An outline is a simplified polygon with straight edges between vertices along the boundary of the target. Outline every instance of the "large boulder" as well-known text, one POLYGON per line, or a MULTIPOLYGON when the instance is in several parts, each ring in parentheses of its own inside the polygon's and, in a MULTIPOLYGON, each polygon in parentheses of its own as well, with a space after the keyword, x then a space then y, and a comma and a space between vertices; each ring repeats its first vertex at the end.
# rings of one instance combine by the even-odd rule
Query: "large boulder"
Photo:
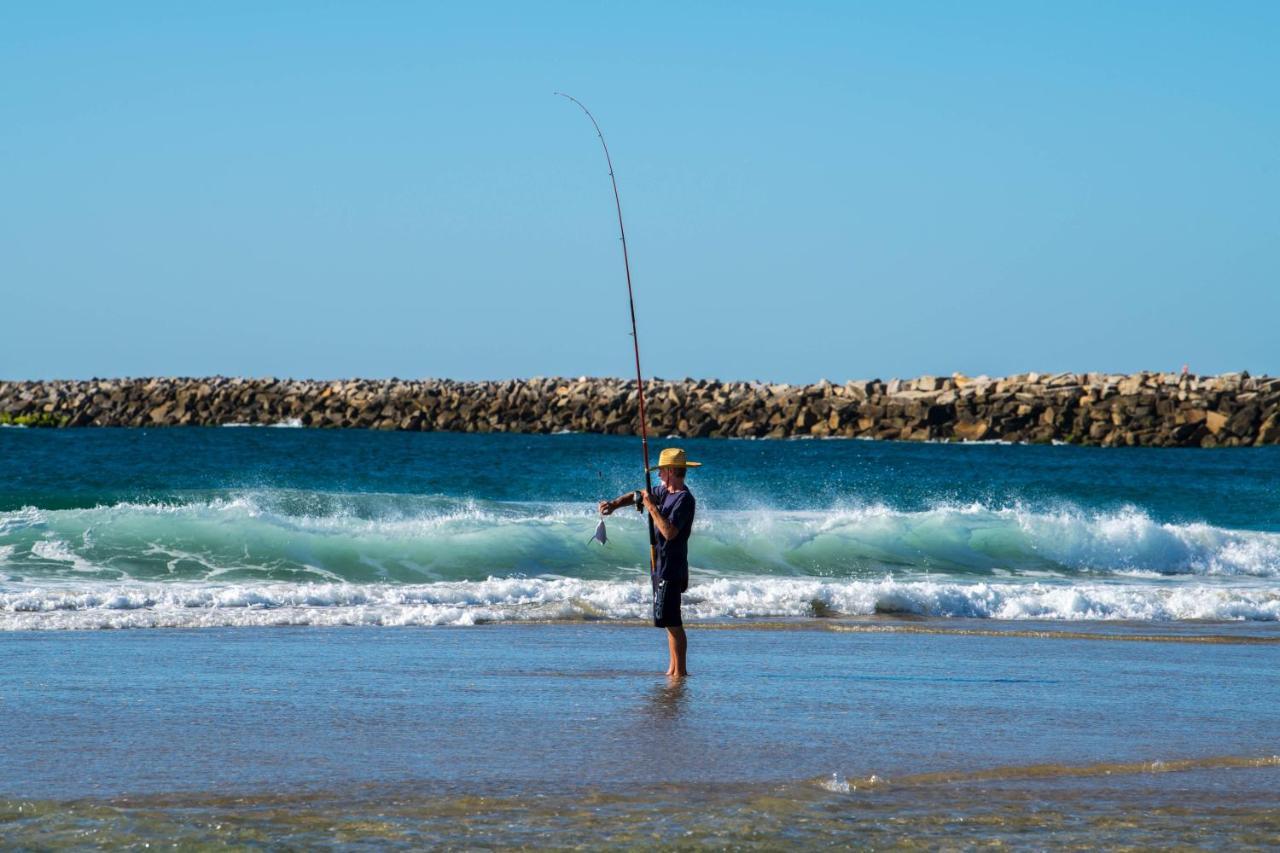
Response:
POLYGON ((954 437, 964 441, 976 441, 985 439, 990 435, 991 425, 988 420, 977 420, 975 421, 958 421, 952 425, 952 433, 954 437))

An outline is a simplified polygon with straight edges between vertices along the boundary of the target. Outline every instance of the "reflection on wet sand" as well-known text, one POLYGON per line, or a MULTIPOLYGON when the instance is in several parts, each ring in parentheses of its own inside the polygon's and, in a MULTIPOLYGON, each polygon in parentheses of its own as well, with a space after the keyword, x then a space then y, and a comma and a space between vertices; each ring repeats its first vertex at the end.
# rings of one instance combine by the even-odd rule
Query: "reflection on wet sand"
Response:
POLYGON ((679 719, 686 703, 687 679, 667 676, 655 685, 648 695, 647 707, 650 716, 656 720, 670 721, 679 719))

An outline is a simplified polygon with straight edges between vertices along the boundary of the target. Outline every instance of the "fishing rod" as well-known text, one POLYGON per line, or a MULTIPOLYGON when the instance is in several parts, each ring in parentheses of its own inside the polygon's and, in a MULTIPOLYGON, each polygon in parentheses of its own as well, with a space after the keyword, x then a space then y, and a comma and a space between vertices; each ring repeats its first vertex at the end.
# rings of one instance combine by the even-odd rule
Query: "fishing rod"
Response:
MULTIPOLYGON (((646 491, 652 490, 652 483, 645 411, 644 384, 641 371, 633 292, 627 243, 620 202, 620 198, 610 153, 599 124, 586 106, 573 96, 560 92, 553 93, 565 98, 578 106, 590 120, 600 140, 607 163, 614 196, 620 234, 629 302, 637 381, 640 426, 646 491)), ((650 568, 652 573, 656 566, 656 538, 654 521, 651 514, 648 518, 648 526, 650 549, 650 568)), ((643 509, 643 503, 637 503, 637 509, 643 509)))

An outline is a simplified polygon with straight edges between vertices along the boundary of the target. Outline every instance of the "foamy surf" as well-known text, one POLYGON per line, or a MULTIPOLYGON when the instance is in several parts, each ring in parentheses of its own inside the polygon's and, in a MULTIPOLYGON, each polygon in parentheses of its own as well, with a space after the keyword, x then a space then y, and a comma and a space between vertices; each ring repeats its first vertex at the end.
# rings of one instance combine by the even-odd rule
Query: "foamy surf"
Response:
MULTIPOLYGON (((11 581, 0 583, 0 630, 269 626, 297 625, 458 626, 510 622, 644 619, 649 603, 647 577, 628 580, 597 581, 566 578, 508 578, 420 584, 143 582, 35 584, 11 581)), ((873 581, 825 581, 789 578, 722 578, 693 583, 685 598, 685 618, 696 621, 887 614, 1005 620, 1115 620, 1167 622, 1187 620, 1280 621, 1280 591, 1267 587, 1196 585, 997 583, 902 581, 888 577, 873 581)))

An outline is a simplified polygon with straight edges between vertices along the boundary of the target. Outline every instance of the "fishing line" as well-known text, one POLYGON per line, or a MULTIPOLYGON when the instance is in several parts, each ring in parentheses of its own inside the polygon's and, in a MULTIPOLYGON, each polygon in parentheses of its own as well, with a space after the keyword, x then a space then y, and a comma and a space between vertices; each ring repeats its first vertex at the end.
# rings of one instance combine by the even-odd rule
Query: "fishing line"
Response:
MULTIPOLYGON (((645 409, 644 386, 641 370, 631 273, 629 266, 629 255, 617 183, 609 149, 599 125, 591 112, 582 102, 570 95, 560 92, 553 94, 563 97, 577 105, 587 116, 595 129, 605 155, 614 196, 621 241, 630 311, 637 381, 640 427, 646 491, 650 491, 652 487, 645 409)), ((648 516, 651 574, 656 569, 656 538, 653 518, 648 516)), ((642 508, 644 504, 638 504, 638 508, 642 508)))

